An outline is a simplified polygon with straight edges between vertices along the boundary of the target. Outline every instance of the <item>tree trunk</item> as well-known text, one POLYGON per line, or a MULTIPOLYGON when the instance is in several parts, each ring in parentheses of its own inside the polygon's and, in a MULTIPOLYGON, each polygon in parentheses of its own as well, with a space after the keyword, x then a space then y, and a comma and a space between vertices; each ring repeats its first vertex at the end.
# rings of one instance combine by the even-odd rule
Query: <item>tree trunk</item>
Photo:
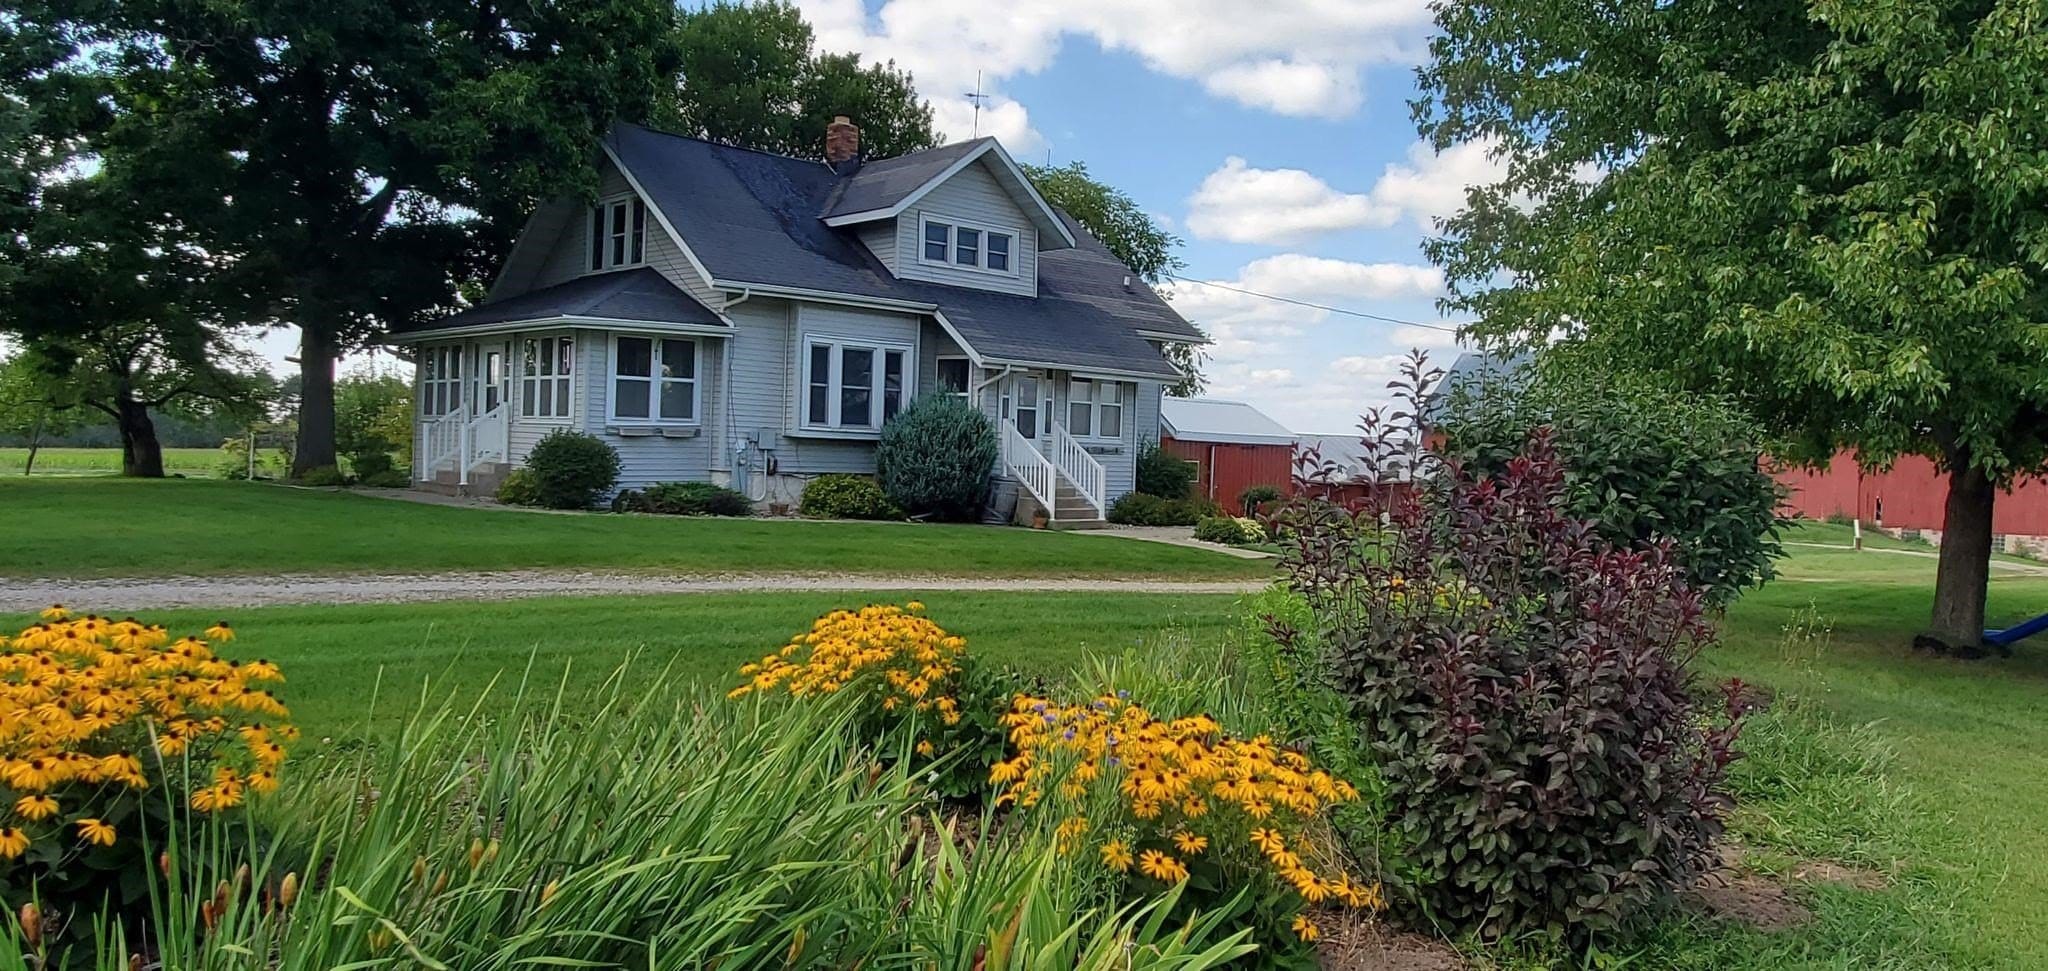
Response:
POLYGON ((36 419, 31 431, 23 474, 25 478, 32 474, 32 470, 39 451, 41 438, 46 421, 47 407, 41 407, 38 412, 36 419))
POLYGON ((1947 648, 1972 655, 1982 650, 1995 490, 1987 475, 1980 469, 1952 458, 1939 558, 1930 636, 1947 648))
POLYGON ((334 380, 336 349, 325 323, 303 323, 300 356, 301 385, 296 443, 290 473, 295 478, 303 476, 313 469, 336 467, 334 380))
POLYGON ((123 456, 123 476, 134 477, 160 478, 165 476, 162 449, 146 406, 138 400, 124 396, 115 401, 117 425, 122 442, 123 456))

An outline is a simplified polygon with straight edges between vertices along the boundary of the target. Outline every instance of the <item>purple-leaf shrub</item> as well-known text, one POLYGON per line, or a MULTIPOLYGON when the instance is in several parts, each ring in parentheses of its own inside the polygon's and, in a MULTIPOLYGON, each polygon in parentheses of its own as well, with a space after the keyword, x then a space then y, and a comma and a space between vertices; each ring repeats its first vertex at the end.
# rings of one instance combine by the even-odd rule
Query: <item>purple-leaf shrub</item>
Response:
POLYGON ((1610 928, 1640 906, 1666 897, 1710 869, 1729 802, 1721 787, 1738 729, 1734 705, 1711 716, 1697 703, 1689 663, 1714 634, 1668 543, 1617 549, 1569 514, 1563 469, 1543 428, 1496 477, 1478 477, 1427 452, 1417 420, 1428 376, 1418 355, 1396 387, 1400 410, 1371 414, 1362 422, 1367 469, 1364 497, 1337 504, 1334 469, 1305 454, 1296 497, 1276 513, 1291 586, 1309 602, 1314 631, 1275 626, 1282 643, 1311 638, 1321 648, 1325 675, 1350 702, 1354 725, 1384 775, 1388 819, 1408 857, 1401 876, 1406 902, 1430 920, 1493 937, 1540 929, 1576 936, 1610 928))

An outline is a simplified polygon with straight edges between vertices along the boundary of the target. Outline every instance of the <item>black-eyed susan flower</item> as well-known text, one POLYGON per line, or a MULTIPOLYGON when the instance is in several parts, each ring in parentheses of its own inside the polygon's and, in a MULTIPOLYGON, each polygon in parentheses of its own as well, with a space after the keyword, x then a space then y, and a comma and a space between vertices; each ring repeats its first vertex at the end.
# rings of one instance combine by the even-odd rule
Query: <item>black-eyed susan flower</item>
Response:
POLYGON ((20 857, 32 843, 27 833, 16 827, 0 827, 0 857, 10 860, 20 857))
POLYGON ((112 846, 117 839, 116 828, 96 818, 80 818, 74 822, 80 839, 92 844, 103 846, 112 846))
POLYGON ((28 820, 37 821, 48 819, 59 811, 59 806, 55 799, 45 794, 24 795, 17 800, 13 807, 16 814, 28 820))
POLYGON ((1204 852, 1208 848, 1209 842, 1207 837, 1191 833, 1185 830, 1175 832, 1174 839, 1175 846, 1182 852, 1191 855, 1196 855, 1204 852))
POLYGON ((39 617, 46 621, 62 621, 70 618, 70 611, 62 604, 53 604, 41 610, 39 617))
POLYGON ((204 630, 203 635, 209 640, 221 643, 231 642, 235 637, 235 632, 227 621, 222 620, 204 630))
POLYGON ((1138 864, 1140 871, 1149 877, 1164 882, 1178 882, 1187 878, 1188 872, 1186 868, 1179 860, 1161 851, 1149 849, 1140 854, 1138 864))
POLYGON ((1294 917, 1291 927, 1294 933, 1302 940, 1306 942, 1314 942, 1320 938, 1320 930, 1317 924, 1305 914, 1294 917))
POLYGON ((1112 839, 1099 846, 1099 852, 1103 865, 1118 872, 1126 872, 1133 863, 1133 857, 1127 845, 1121 840, 1112 839))

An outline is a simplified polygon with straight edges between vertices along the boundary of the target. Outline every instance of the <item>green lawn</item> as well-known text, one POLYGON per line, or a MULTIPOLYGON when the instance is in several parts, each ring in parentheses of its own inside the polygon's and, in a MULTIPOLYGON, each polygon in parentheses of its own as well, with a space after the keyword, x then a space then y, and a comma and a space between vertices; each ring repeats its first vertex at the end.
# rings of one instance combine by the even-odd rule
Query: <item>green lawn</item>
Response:
POLYGON ((435 506, 324 491, 225 481, 0 477, 0 576, 61 577, 524 570, 551 568, 713 574, 788 572, 923 575, 1204 579, 1254 578, 1270 574, 1271 561, 1241 559, 1217 552, 1077 533, 971 526, 567 514, 435 506))
MULTIPOLYGON (((61 447, 39 449, 32 475, 46 476, 116 475, 121 470, 121 451, 117 448, 82 448, 61 447)), ((218 448, 165 448, 164 457, 167 474, 195 477, 219 477, 227 461, 227 454, 218 448)), ((29 450, 21 447, 0 447, 0 476, 21 476, 29 450)), ((281 461, 275 448, 259 451, 259 473, 277 474, 281 461)))

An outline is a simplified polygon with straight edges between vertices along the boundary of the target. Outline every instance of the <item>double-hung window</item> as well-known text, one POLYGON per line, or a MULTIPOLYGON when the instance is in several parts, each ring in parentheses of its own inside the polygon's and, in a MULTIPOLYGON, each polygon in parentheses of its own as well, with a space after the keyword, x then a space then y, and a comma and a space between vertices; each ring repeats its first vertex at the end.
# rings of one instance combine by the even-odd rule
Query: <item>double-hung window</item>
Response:
POLYGON ((698 349, 696 340, 619 335, 612 340, 612 389, 609 418, 616 423, 641 423, 694 424, 698 422, 698 349))
POLYGON ((590 228, 590 270, 599 271, 644 263, 647 213, 644 202, 635 196, 630 198, 611 200, 597 206, 592 210, 590 228))
POLYGON ((1013 254, 1016 238, 1013 233, 979 227, 960 225, 943 219, 927 219, 922 223, 922 262, 1009 274, 1013 272, 1013 254))
POLYGON ((909 347, 814 336, 806 338, 802 367, 802 426, 817 430, 869 431, 878 429, 901 410, 910 394, 909 347))
POLYGON ((567 336, 527 338, 523 343, 521 381, 521 413, 524 417, 542 419, 566 419, 571 415, 571 377, 573 358, 573 339, 567 336))
POLYGON ((464 349, 461 345, 443 345, 424 348, 420 362, 421 412, 424 417, 435 417, 452 413, 461 404, 464 349))
POLYGON ((1070 381, 1068 423, 1068 432, 1078 438, 1121 439, 1123 430, 1123 385, 1117 382, 1077 378, 1070 381))

